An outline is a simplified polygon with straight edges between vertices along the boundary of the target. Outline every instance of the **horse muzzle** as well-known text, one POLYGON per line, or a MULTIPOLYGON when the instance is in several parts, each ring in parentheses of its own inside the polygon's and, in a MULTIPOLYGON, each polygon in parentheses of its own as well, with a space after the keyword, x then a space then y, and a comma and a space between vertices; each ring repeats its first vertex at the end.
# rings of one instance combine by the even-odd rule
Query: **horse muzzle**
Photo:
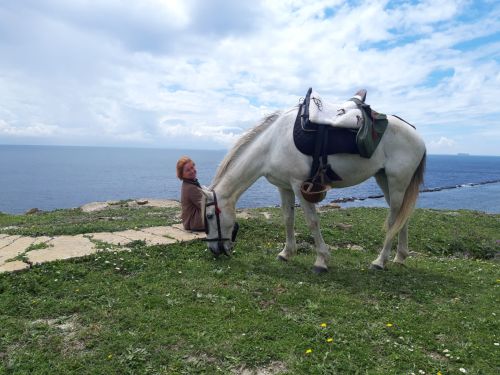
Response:
POLYGON ((231 238, 206 238, 201 240, 209 243, 208 248, 216 258, 222 254, 230 257, 232 250, 234 246, 239 228, 239 224, 236 222, 233 227, 231 238), (216 243, 216 246, 211 245, 210 243, 216 243), (229 243, 229 246, 226 245, 229 243))
POLYGON ((216 247, 209 247, 210 250, 215 257, 219 257, 222 254, 226 255, 224 256, 230 257, 231 255, 231 251, 233 247, 232 243, 230 249, 227 249, 225 245, 224 247, 224 242, 218 242, 216 247))

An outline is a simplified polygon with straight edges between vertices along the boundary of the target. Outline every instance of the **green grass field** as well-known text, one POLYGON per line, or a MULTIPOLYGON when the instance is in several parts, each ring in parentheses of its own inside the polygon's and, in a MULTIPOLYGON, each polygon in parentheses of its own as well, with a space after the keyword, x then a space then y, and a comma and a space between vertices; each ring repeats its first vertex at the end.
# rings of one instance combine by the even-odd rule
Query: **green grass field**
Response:
MULTIPOLYGON (((375 257, 383 240, 384 209, 366 208, 322 211, 321 216, 322 231, 327 243, 339 249, 333 250, 329 273, 317 275, 311 271, 315 256, 310 234, 298 209, 297 228, 298 255, 287 263, 276 261, 276 255, 283 248, 284 232, 279 209, 252 209, 252 218, 240 221, 240 234, 233 258, 214 259, 201 242, 149 247, 136 241, 130 252, 100 253, 89 257, 40 265, 23 272, 0 275, 0 374, 399 374, 500 374, 500 279, 498 259, 500 248, 500 216, 467 211, 452 212, 417 210, 410 221, 410 249, 415 252, 404 267, 389 264, 388 271, 372 271, 367 268, 375 257), (264 210, 272 215, 267 219, 261 214, 264 210), (350 249, 348 245, 359 245, 362 249, 350 249)), ((173 210, 144 208, 128 210, 117 208, 91 215, 75 210, 62 210, 30 216, 0 215, 0 233, 41 235, 72 234, 170 224, 176 220, 173 210)))

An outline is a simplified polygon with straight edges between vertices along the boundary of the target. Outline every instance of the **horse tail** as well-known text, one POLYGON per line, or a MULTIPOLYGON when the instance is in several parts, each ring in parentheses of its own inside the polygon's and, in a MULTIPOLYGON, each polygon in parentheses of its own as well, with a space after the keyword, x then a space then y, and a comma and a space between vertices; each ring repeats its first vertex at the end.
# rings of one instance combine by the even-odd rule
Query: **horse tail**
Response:
POLYGON ((413 211, 419 192, 419 187, 424 181, 424 175, 426 164, 426 153, 425 151, 419 165, 415 171, 411 180, 405 192, 402 204, 393 224, 389 227, 388 218, 386 221, 387 238, 393 238, 402 228, 406 223, 413 211))

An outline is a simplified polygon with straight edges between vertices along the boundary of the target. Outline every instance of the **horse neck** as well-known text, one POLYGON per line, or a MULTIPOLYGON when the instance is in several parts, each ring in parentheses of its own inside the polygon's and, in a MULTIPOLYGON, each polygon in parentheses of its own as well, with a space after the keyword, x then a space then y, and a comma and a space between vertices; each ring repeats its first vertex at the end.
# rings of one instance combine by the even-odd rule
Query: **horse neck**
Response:
POLYGON ((213 186, 220 200, 224 202, 230 207, 234 209, 236 203, 240 197, 258 178, 262 176, 267 152, 265 150, 265 141, 260 136, 260 139, 255 140, 253 144, 249 145, 236 159, 232 161, 225 173, 221 177, 213 186))

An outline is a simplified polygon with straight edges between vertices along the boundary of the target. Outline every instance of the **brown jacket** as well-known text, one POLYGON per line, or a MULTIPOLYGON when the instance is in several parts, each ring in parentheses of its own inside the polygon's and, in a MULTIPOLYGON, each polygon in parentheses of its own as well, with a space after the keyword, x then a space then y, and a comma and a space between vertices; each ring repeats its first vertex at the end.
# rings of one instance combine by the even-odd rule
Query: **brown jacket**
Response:
POLYGON ((193 182, 184 180, 182 184, 181 195, 181 204, 182 210, 181 217, 185 230, 204 230, 204 224, 200 203, 202 196, 201 188, 193 182))

